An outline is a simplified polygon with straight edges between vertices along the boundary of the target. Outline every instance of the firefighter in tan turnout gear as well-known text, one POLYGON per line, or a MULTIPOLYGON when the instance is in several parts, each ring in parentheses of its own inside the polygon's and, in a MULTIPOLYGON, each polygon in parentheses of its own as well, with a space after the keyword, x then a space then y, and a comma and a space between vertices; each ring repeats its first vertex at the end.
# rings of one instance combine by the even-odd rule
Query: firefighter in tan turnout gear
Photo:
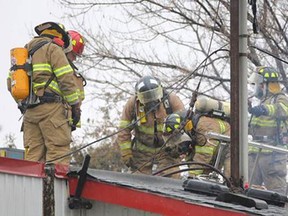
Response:
MULTIPOLYGON (((206 136, 207 132, 212 132, 216 133, 230 136, 230 125, 227 120, 227 116, 223 111, 210 109, 206 109, 199 111, 197 102, 205 100, 200 97, 200 100, 197 99, 196 104, 196 110, 191 119, 184 123, 184 127, 182 131, 184 131, 188 134, 191 139, 190 143, 189 141, 185 142, 178 146, 178 150, 180 154, 186 155, 186 161, 192 161, 204 163, 215 166, 216 159, 219 153, 220 158, 219 163, 216 168, 220 169, 224 168, 224 175, 230 178, 230 145, 227 143, 222 147, 220 152, 219 152, 220 145, 220 140, 210 139, 206 136)), ((165 121, 165 125, 164 130, 167 135, 173 133, 174 130, 178 128, 179 129, 181 123, 184 119, 186 115, 186 111, 181 113, 174 113, 168 116, 165 121)), ((206 171, 201 169, 197 170, 188 171, 191 176, 196 176, 202 174, 208 174, 211 170, 206 171)), ((194 166, 189 166, 192 168, 194 166)))
POLYGON ((169 165, 179 162, 179 159, 172 156, 169 151, 165 151, 165 148, 160 149, 164 143, 162 136, 163 130, 163 122, 166 116, 170 113, 183 110, 184 106, 181 100, 173 93, 168 95, 163 88, 159 80, 152 76, 143 76, 137 83, 135 87, 135 95, 130 98, 124 107, 121 118, 119 128, 123 130, 118 134, 117 141, 120 148, 123 162, 134 171, 138 169, 141 173, 148 174, 152 174, 152 166, 154 171, 158 170, 169 165))
MULTIPOLYGON (((46 22, 35 27, 35 31, 39 36, 33 38, 25 47, 30 51, 37 48, 32 57, 32 70, 30 95, 25 100, 17 101, 20 105, 20 109, 24 115, 24 147, 28 150, 26 154, 26 159, 33 161, 45 161, 54 160, 66 154, 70 151, 71 133, 71 128, 75 127, 79 120, 81 113, 79 101, 79 96, 77 92, 77 87, 73 79, 73 71, 63 50, 69 46, 69 36, 62 25, 54 22, 46 22)), ((70 157, 65 157, 53 162, 68 165, 70 161, 70 157)), ((13 69, 10 73, 13 74, 13 69)))
MULTIPOLYGON (((281 88, 279 82, 279 73, 274 68, 268 67, 258 67, 255 72, 252 73, 248 80, 249 83, 254 84, 255 91, 254 92, 254 96, 260 100, 260 104, 254 107, 250 106, 248 111, 251 115, 251 119, 249 127, 249 134, 252 135, 254 141, 282 148, 287 149, 287 131, 288 123, 287 119, 288 115, 288 99, 286 95, 281 92, 281 88)), ((284 194, 286 194, 286 178, 287 170, 286 165, 287 159, 287 155, 282 153, 274 152, 268 149, 260 149, 249 145, 249 179, 251 180, 250 185, 258 185, 260 186, 264 185, 267 189, 284 194)))

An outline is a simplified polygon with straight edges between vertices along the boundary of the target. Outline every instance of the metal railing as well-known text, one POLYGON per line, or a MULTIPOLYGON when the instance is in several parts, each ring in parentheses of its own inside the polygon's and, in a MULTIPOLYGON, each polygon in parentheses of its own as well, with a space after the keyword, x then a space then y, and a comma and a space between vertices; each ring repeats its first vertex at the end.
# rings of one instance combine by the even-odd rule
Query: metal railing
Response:
MULTIPOLYGON (((288 155, 288 150, 283 148, 269 145, 257 142, 252 141, 248 141, 248 144, 261 149, 267 149, 281 153, 287 153, 288 155)), ((222 142, 230 142, 230 136, 220 134, 213 132, 207 132, 206 135, 208 139, 216 139, 222 142)))

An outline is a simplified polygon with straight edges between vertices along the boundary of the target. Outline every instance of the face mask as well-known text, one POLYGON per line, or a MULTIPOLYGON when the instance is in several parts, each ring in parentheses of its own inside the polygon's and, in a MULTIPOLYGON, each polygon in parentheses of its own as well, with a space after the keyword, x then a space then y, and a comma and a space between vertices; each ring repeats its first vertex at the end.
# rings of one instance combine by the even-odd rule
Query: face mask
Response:
POLYGON ((148 103, 147 102, 144 106, 144 109, 146 113, 149 112, 153 111, 157 111, 160 105, 161 104, 157 101, 153 101, 148 103))
POLYGON ((262 84, 256 84, 255 87, 254 92, 254 96, 259 99, 261 99, 263 97, 264 93, 264 91, 261 85, 262 84))

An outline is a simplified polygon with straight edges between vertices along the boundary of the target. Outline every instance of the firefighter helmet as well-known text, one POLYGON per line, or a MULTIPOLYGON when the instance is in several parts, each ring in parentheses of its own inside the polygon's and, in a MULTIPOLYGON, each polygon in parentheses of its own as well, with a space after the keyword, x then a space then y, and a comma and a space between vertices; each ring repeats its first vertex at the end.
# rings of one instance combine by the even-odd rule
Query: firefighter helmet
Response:
MULTIPOLYGON (((164 121, 163 132, 165 134, 170 134, 174 132, 175 130, 180 128, 180 127, 181 122, 185 119, 186 113, 186 111, 182 111, 184 112, 177 113, 173 113, 167 116, 164 121)), ((189 132, 191 131, 193 127, 193 123, 192 120, 187 120, 185 123, 184 128, 183 128, 185 132, 189 132)))
POLYGON ((64 44, 64 48, 66 48, 68 47, 70 42, 68 34, 65 29, 64 25, 60 24, 61 23, 50 22, 46 22, 38 25, 34 28, 35 32, 39 35, 44 34, 48 34, 53 36, 58 37, 63 40, 64 44), (54 30, 56 31, 53 31, 54 30))
POLYGON ((274 94, 280 92, 281 88, 278 81, 279 81, 279 74, 274 68, 261 66, 262 67, 257 67, 256 72, 252 73, 248 80, 249 83, 254 84, 255 84, 254 91, 254 96, 258 98, 259 99, 261 99, 266 96, 268 92, 270 92, 274 94))
POLYGON ((72 49, 72 50, 77 56, 81 56, 83 52, 85 44, 84 38, 81 34, 76 31, 73 30, 69 30, 68 33, 71 39, 72 49))
POLYGON ((257 67, 256 72, 252 73, 248 80, 248 82, 252 84, 256 84, 272 82, 278 82, 279 74, 274 68, 270 67, 260 66, 262 67, 257 67))
POLYGON ((163 132, 169 134, 171 133, 180 127, 180 122, 181 124, 182 119, 180 115, 176 113, 174 113, 169 115, 168 115, 164 121, 164 123, 163 132))
POLYGON ((136 95, 141 104, 147 105, 148 103, 155 102, 160 102, 162 97, 163 97, 163 90, 161 84, 159 80, 152 76, 143 76, 137 83, 135 87, 136 95))

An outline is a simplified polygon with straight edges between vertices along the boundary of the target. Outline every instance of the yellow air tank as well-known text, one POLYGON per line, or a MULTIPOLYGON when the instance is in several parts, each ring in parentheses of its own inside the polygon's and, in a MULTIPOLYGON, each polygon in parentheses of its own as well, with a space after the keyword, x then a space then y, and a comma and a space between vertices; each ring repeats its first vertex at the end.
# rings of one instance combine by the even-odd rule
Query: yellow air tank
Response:
POLYGON ((28 57, 28 50, 25 48, 15 48, 10 50, 11 62, 11 92, 13 96, 16 100, 22 100, 29 96, 29 78, 27 72, 24 68, 24 65, 27 61, 28 57), (20 66, 21 68, 18 67, 20 66))
POLYGON ((223 102, 209 98, 205 96, 199 96, 195 104, 195 109, 200 112, 209 112, 213 110, 218 110, 223 112, 227 115, 225 116, 230 116, 230 103, 228 102, 223 102))

